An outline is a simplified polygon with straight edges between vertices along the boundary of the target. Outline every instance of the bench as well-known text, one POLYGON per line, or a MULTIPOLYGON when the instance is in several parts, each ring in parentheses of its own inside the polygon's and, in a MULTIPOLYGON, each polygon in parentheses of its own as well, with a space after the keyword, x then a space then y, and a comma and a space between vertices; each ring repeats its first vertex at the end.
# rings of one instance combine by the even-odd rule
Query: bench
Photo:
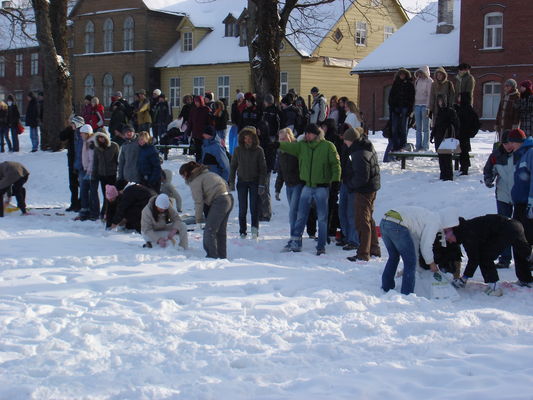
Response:
MULTIPOLYGON (((406 159, 414 159, 415 157, 426 158, 438 158, 439 153, 425 152, 390 152, 388 155, 393 156, 401 161, 401 169, 406 169, 406 159)), ((453 160, 455 160, 454 166, 457 171, 459 168, 458 159, 459 161, 460 154, 451 154, 453 160)), ((469 155, 470 158, 473 158, 473 155, 469 155)))
POLYGON ((168 145, 156 144, 155 147, 159 150, 163 152, 164 156, 164 160, 168 160, 168 150, 173 149, 183 149, 183 154, 186 154, 191 147, 191 144, 187 143, 182 143, 184 144, 168 145))

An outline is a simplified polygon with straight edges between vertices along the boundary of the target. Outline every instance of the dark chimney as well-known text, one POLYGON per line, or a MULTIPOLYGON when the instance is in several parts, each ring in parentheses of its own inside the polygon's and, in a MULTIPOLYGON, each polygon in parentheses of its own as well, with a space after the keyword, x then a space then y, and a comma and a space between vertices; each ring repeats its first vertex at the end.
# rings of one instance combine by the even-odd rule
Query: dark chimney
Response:
POLYGON ((453 4, 455 0, 438 0, 438 17, 436 33, 439 34, 447 34, 451 32, 454 28, 453 21, 453 4))

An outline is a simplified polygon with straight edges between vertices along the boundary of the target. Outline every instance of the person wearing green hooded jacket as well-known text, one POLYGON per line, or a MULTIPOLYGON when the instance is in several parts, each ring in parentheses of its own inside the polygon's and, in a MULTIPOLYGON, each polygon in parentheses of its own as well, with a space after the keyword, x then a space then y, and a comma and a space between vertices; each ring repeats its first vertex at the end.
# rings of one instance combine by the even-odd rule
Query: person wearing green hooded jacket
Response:
POLYGON ((325 254, 325 247, 327 236, 328 200, 330 184, 339 184, 341 173, 340 159, 334 144, 324 139, 324 132, 315 124, 310 124, 305 128, 304 140, 293 142, 276 142, 274 147, 278 147, 283 151, 298 158, 300 178, 305 184, 301 194, 298 209, 298 213, 293 235, 290 240, 288 250, 295 252, 300 252, 302 248, 302 236, 307 220, 312 201, 315 200, 318 217, 318 232, 317 255, 325 254))

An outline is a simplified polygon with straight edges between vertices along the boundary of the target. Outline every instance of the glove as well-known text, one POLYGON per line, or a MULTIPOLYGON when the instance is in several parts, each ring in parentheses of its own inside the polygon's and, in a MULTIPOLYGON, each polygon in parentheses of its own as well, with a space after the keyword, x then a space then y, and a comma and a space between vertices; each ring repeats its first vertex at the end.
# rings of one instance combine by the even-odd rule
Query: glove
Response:
POLYGON ((264 185, 259 185, 258 188, 258 194, 261 195, 261 196, 265 194, 266 190, 264 185))
POLYGON ((176 235, 177 231, 178 230, 171 230, 168 235, 168 239, 170 240, 176 235))
POLYGON ((494 183, 489 180, 485 180, 485 182, 484 182, 486 187, 488 188, 492 188, 494 187, 494 183))
POLYGON ((160 247, 165 248, 167 245, 167 239, 161 238, 156 242, 158 243, 160 247))
POLYGON ((282 200, 280 198, 280 194, 281 193, 277 192, 275 194, 275 199, 278 201, 282 200))
POLYGON ((527 211, 527 218, 529 219, 533 219, 533 206, 529 205, 527 211))
POLYGON ((235 185, 234 183, 230 183, 229 186, 229 190, 231 191, 235 191, 235 185))

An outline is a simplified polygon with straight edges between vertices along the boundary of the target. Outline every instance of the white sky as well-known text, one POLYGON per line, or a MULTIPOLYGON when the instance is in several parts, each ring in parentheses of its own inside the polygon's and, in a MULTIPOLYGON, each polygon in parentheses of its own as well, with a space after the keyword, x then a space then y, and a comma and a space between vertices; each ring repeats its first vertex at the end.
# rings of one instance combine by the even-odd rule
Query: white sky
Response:
POLYGON ((411 18, 414 16, 411 14, 421 10, 429 3, 434 0, 400 0, 400 2, 409 13, 411 18))

